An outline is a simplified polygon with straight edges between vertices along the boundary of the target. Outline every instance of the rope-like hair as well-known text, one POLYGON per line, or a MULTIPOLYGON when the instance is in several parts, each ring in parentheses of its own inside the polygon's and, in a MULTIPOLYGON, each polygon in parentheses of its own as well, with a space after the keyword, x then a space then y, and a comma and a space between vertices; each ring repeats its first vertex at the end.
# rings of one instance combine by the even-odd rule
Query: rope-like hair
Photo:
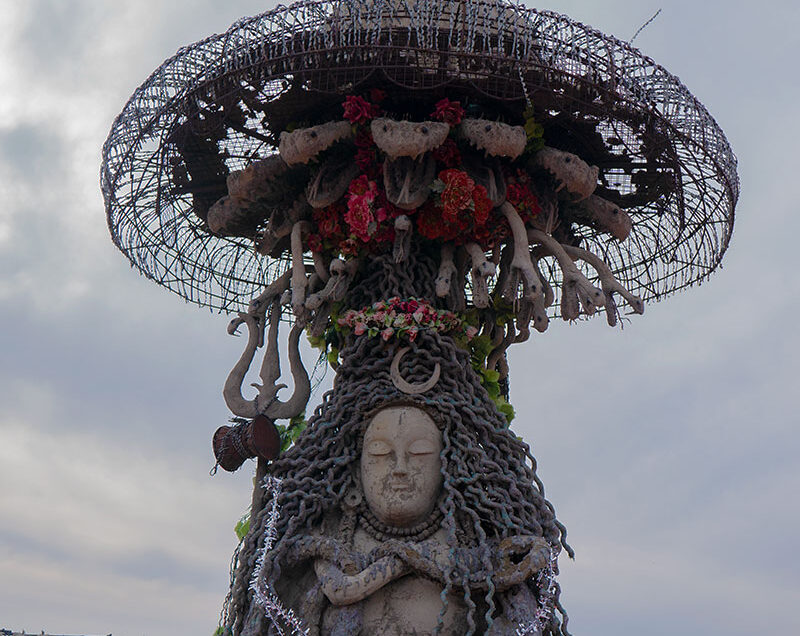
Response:
MULTIPOLYGON (((442 432, 442 461, 443 489, 439 504, 449 546, 473 548, 479 558, 463 562, 456 555, 445 577, 437 634, 442 627, 450 593, 462 589, 470 635, 491 625, 496 609, 490 541, 520 534, 543 537, 550 545, 562 547, 572 556, 564 526, 557 521, 552 505, 545 499, 543 486, 536 474, 536 462, 528 446, 509 431, 504 416, 499 413, 471 367, 468 353, 446 336, 423 329, 401 363, 401 374, 412 383, 427 380, 438 362, 442 376, 435 387, 421 396, 403 395, 391 381, 390 366, 397 344, 363 336, 351 340, 342 351, 342 363, 337 372, 333 390, 325 394, 307 427, 289 451, 271 465, 271 473, 282 480, 275 544, 265 557, 263 575, 274 584, 289 563, 291 547, 312 528, 320 525, 327 513, 341 509, 344 496, 352 488, 368 414, 384 406, 400 402, 419 406, 431 414, 442 432), (490 585, 476 602, 468 582, 478 574, 490 585)), ((233 634, 240 635, 248 615, 251 600, 248 590, 268 515, 264 502, 251 521, 251 530, 240 549, 238 566, 226 617, 233 634)), ((396 267, 376 267, 349 296, 359 302, 368 301, 387 287, 396 292, 424 293, 436 270, 419 266, 416 280, 398 273, 396 267)), ((556 611, 544 634, 548 636, 566 635, 566 616, 556 596, 556 611)))

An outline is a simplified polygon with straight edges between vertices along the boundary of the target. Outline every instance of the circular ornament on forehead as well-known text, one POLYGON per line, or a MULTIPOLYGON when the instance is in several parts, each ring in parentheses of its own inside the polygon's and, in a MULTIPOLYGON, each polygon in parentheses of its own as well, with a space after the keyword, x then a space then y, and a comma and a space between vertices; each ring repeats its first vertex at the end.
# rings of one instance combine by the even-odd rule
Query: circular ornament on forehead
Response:
POLYGON ((442 483, 440 454, 443 446, 441 432, 432 418, 423 410, 417 407, 400 405, 388 407, 377 412, 372 418, 365 432, 360 464, 362 486, 368 507, 378 520, 393 527, 410 527, 427 519, 432 513, 441 491, 442 483))
POLYGON ((440 378, 441 369, 440 364, 436 362, 433 373, 426 381, 418 383, 413 383, 409 382, 402 377, 400 370, 400 362, 405 354, 411 349, 408 347, 403 347, 397 351, 392 361, 390 372, 391 379, 396 388, 408 395, 415 395, 424 393, 432 389, 438 382, 440 378))

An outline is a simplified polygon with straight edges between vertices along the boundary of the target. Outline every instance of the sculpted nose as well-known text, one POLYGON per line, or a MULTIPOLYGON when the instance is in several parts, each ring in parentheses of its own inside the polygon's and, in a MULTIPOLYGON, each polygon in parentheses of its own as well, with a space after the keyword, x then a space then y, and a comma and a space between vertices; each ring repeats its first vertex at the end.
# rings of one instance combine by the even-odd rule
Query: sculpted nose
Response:
POLYGON ((407 459, 404 453, 398 453, 395 462, 393 470, 393 474, 399 476, 404 476, 408 474, 407 459))

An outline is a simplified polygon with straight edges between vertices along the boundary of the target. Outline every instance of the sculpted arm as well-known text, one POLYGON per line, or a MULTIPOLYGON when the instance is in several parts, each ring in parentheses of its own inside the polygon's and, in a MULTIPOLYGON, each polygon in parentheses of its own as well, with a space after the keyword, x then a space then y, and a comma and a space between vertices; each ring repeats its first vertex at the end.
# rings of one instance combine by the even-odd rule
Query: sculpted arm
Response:
POLYGON ((315 560, 314 565, 316 574, 325 595, 333 605, 339 606, 351 604, 365 599, 392 581, 411 571, 401 560, 394 556, 386 556, 373 563, 356 575, 348 575, 328 560, 320 559, 315 560))

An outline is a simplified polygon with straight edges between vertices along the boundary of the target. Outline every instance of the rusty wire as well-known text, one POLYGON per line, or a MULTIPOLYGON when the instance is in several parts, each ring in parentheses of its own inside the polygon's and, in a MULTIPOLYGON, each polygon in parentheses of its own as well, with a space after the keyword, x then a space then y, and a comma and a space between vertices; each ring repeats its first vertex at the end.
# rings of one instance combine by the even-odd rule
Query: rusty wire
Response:
MULTIPOLYGON (((249 239, 213 236, 203 221, 209 206, 226 193, 226 175, 276 151, 277 134, 291 123, 340 119, 342 96, 377 86, 408 101, 430 103, 443 96, 481 105, 485 115, 520 124, 527 91, 549 144, 577 154, 601 168, 598 194, 619 204, 633 218, 633 233, 623 244, 585 227, 579 233, 585 247, 604 258, 622 284, 645 299, 657 299, 705 279, 718 265, 729 243, 739 188, 736 159, 719 125, 679 80, 630 45, 556 13, 485 1, 345 0, 341 2, 305 1, 236 22, 229 30, 183 49, 161 66, 135 93, 116 120, 104 147, 101 181, 112 240, 144 275, 191 302, 223 311, 237 310, 289 267, 288 259, 256 255, 249 239)), ((551 267, 552 282, 557 285, 559 273, 551 267)))

